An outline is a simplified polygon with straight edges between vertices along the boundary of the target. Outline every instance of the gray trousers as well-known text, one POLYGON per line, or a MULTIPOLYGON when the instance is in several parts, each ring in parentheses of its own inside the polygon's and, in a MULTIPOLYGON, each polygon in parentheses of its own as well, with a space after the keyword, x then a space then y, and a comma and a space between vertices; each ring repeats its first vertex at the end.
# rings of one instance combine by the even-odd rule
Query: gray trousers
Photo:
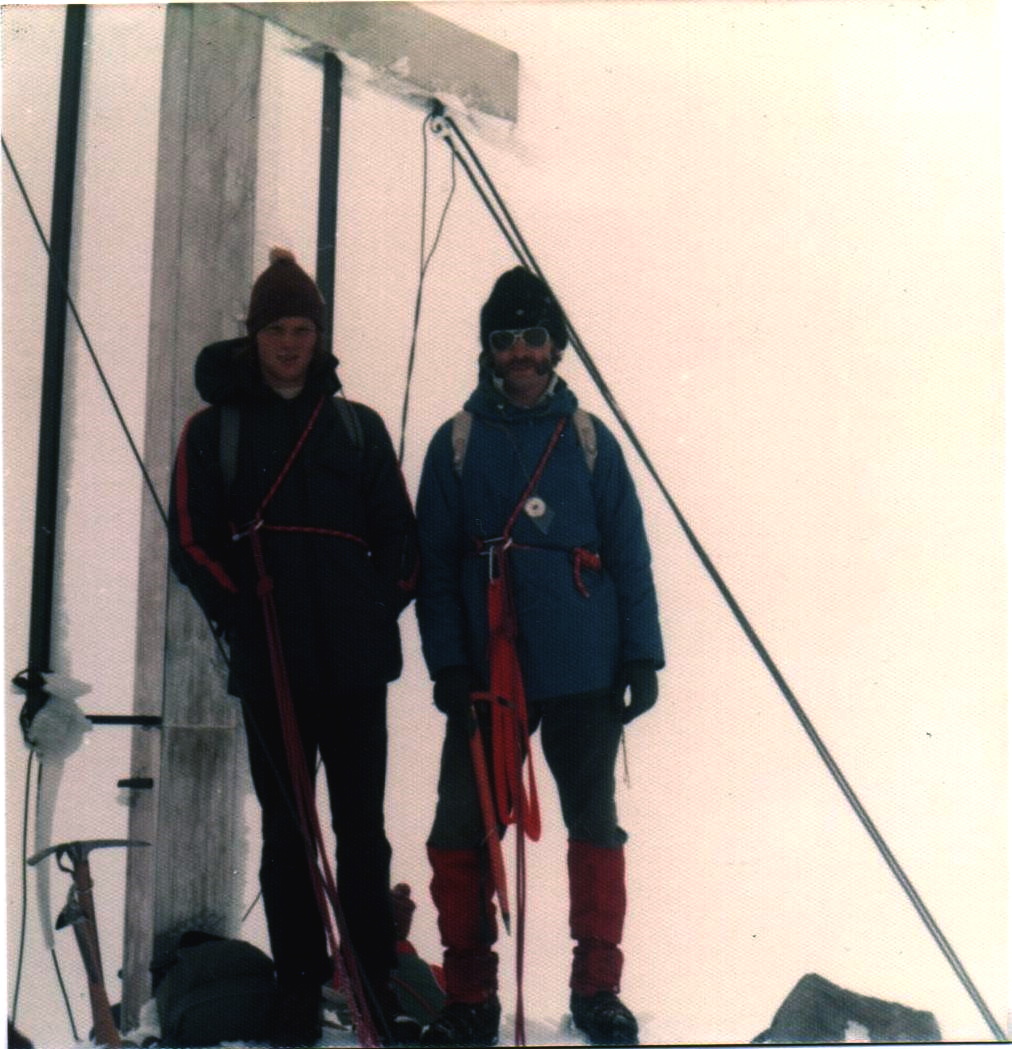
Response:
MULTIPOLYGON (((623 727, 620 699, 612 689, 529 703, 528 718, 531 733, 540 732, 543 755, 557 787, 564 821, 570 839, 606 848, 618 848, 626 842, 627 834, 618 824, 615 797, 615 766, 623 727)), ((449 716, 447 722, 440 767, 436 814, 427 845, 439 849, 464 849, 481 847, 485 837, 470 752, 467 717, 449 716)), ((487 709, 480 703, 479 710, 487 743, 487 709)))

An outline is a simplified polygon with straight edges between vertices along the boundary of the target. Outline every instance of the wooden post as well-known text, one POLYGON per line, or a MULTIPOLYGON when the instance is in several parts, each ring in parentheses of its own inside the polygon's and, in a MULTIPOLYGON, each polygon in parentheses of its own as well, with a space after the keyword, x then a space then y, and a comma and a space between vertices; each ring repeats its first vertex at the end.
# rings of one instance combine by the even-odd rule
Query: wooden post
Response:
MULTIPOLYGON (((245 741, 237 702, 225 694, 223 666, 206 622, 189 593, 168 574, 165 525, 149 500, 145 500, 142 524, 134 711, 164 716, 162 730, 134 729, 131 777, 154 777, 155 789, 131 791, 130 837, 152 842, 153 848, 132 850, 128 858, 122 1028, 135 1025, 141 1005, 151 996, 149 965, 172 947, 179 933, 192 927, 223 935, 237 935, 243 882, 244 832, 240 802, 246 775, 245 741)), ((175 446, 186 418, 200 405, 193 383, 193 362, 202 345, 235 334, 237 316, 244 314, 252 273, 259 100, 263 21, 225 4, 171 5, 167 9, 158 154, 145 458, 158 491, 167 495, 175 446)))

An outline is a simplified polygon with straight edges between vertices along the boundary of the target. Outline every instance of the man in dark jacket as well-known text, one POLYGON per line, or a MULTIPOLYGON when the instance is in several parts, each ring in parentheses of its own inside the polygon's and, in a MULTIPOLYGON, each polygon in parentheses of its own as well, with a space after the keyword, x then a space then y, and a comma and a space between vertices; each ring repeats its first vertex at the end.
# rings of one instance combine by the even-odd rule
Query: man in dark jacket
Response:
POLYGON ((320 348, 323 302, 315 284, 286 251, 276 249, 251 291, 246 337, 208 345, 197 358, 196 388, 210 405, 188 420, 178 447, 170 503, 170 563, 229 644, 229 691, 242 699, 253 782, 261 806, 263 840, 260 881, 280 994, 273 1038, 280 1045, 304 1045, 320 1038, 320 987, 332 974, 324 921, 296 809, 283 732, 286 692, 311 781, 319 755, 325 770, 337 847, 338 890, 354 963, 383 1022, 395 1005, 387 982, 396 962, 389 884, 391 851, 384 829, 384 795, 387 757, 386 686, 402 672, 398 617, 413 595, 418 547, 413 513, 386 428, 374 410, 334 398, 340 388, 334 357, 320 348), (268 580, 278 628, 273 639, 265 627, 264 597, 268 580), (279 684, 276 656, 280 655, 288 685, 279 684), (254 556, 254 540, 263 554, 260 569, 254 556))
MULTIPOLYGON (((422 563, 417 610, 425 658, 434 682, 434 703, 447 717, 435 821, 427 841, 444 955, 447 1003, 442 1015, 422 1034, 425 1045, 495 1045, 500 1017, 492 883, 470 746, 475 716, 486 725, 505 708, 526 704, 526 732, 540 728, 544 757, 555 779, 569 839, 570 925, 575 944, 570 984, 573 1021, 595 1044, 635 1044, 638 1034, 635 1018, 618 997, 623 956, 619 947, 625 912, 624 843, 628 837, 617 821, 614 769, 624 723, 653 706, 663 654, 657 605, 641 509, 618 443, 600 421, 579 410, 575 397, 554 370, 568 338, 562 313, 544 282, 520 267, 501 275, 481 312, 480 381, 462 413, 438 430, 427 452, 417 502, 422 563)), ((501 760, 493 741, 491 765, 501 760)))

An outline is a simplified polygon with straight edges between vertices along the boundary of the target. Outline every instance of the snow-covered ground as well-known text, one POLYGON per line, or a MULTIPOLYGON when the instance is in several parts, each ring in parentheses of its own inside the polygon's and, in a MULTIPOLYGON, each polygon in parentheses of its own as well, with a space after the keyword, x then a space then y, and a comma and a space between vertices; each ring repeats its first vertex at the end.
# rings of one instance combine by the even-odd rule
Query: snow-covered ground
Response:
MULTIPOLYGON (((1008 1018, 1006 576, 1002 507, 1003 374, 997 4, 789 2, 454 3, 433 10, 520 53, 520 118, 515 130, 463 121, 543 268, 685 515, 998 1019, 1008 1018)), ((619 814, 630 835, 625 997, 650 1044, 742 1043, 757 1036, 802 974, 813 971, 853 991, 933 1011, 947 1040, 989 1040, 989 1029, 877 853, 707 577, 656 489, 630 451, 653 547, 668 656, 658 709, 630 727, 619 814)), ((150 273, 153 207, 162 7, 99 5, 90 9, 74 293, 132 430, 142 439, 150 273)), ((396 439, 418 272, 422 112, 348 77, 343 110, 336 346, 348 395, 378 408, 396 439)), ((87 712, 124 713, 132 697, 140 481, 77 336, 69 356, 54 670, 91 684, 87 712)), ((5 647, 8 680, 25 662, 46 259, 3 165, 5 647)), ((459 407, 475 378, 477 311, 497 274, 514 262, 459 171, 456 195, 425 286, 404 471, 413 494, 429 434, 459 407)), ((313 258, 319 72, 272 30, 267 45, 256 242, 289 244, 303 261, 313 258)), ((396 880, 410 882, 418 905, 411 938, 426 959, 440 957, 424 856, 441 734, 410 609, 403 620, 406 673, 392 689, 388 811, 396 880)), ((62 25, 59 8, 4 7, 4 136, 47 225, 62 25)), ((547 772, 540 762, 545 837, 530 849, 525 1001, 530 1044, 568 1044, 564 836, 547 772)), ((126 814, 114 782, 130 772, 124 732, 96 728, 68 762, 54 832, 60 838, 125 836, 126 814)), ((17 1022, 43 1049, 72 1043, 31 898, 17 1022)), ((25 761, 12 689, 6 715, 8 1008, 21 917, 19 840, 25 761)), ((106 854, 93 862, 107 982, 115 1002, 122 941, 123 855, 106 854)), ((74 946, 65 930, 56 939, 79 1030, 89 1026, 87 996, 74 946)), ((429 233, 451 183, 446 151, 430 140, 429 233)), ((588 409, 615 425, 573 354, 561 366, 588 409)), ((514 1009, 513 942, 501 938, 504 1012, 514 1009)), ((242 900, 255 899, 255 801, 244 813, 251 839, 242 900)), ((257 908, 240 934, 265 947, 257 908)))
MULTIPOLYGON (((526 1044, 534 1046, 573 1045, 587 1045, 572 1026, 570 1014, 566 1012, 556 1018, 534 1019, 525 1015, 524 1035, 526 1044)), ((325 1012, 323 1035, 316 1046, 332 1048, 359 1045, 353 1030, 342 1024, 333 1013, 325 1012)), ((158 1037, 160 1030, 156 1008, 152 1000, 142 1012, 140 1024, 127 1034, 127 1038, 140 1046, 146 1038, 158 1037)), ((514 1044, 515 1012, 504 1011, 500 1031, 500 1045, 514 1044)), ((649 1022, 641 1024, 641 1044, 665 1044, 663 1038, 652 1036, 649 1022)), ((259 1049, 258 1043, 226 1041, 219 1044, 230 1049, 241 1047, 251 1047, 259 1049)), ((90 1043, 78 1043, 85 1048, 90 1043)))

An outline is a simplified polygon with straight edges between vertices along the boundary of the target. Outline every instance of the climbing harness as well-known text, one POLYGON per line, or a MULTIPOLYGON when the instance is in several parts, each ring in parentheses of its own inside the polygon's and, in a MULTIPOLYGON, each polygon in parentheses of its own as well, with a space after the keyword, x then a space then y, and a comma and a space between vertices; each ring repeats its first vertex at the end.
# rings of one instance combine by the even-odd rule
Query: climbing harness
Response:
POLYGON ((316 807, 314 790, 301 741, 282 645, 278 617, 273 595, 273 580, 268 571, 261 538, 262 531, 291 532, 310 532, 367 545, 361 537, 340 531, 294 525, 273 525, 265 523, 264 514, 308 440, 327 398, 323 395, 318 401, 295 445, 250 522, 232 535, 234 541, 248 539, 257 573, 257 593, 262 606, 276 700, 281 724, 284 749, 316 901, 335 963, 339 984, 346 989, 356 1032, 363 1046, 381 1045, 371 1017, 361 974, 352 953, 342 947, 350 942, 316 807))

